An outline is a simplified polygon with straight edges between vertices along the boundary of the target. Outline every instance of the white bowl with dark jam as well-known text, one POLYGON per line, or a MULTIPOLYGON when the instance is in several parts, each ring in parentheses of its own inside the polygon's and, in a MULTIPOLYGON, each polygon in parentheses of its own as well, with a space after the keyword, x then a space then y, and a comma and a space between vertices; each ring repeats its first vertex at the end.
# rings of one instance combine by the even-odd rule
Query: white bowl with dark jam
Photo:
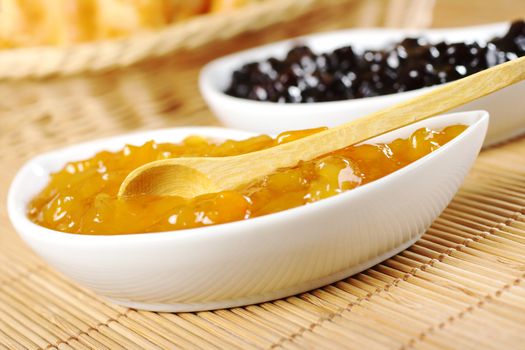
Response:
MULTIPOLYGON (((181 312, 233 307, 277 299, 323 286, 364 270, 407 248, 416 241, 449 203, 471 167, 483 143, 489 120, 487 111, 476 111, 434 117, 394 131, 348 149, 376 149, 382 143, 392 145, 381 150, 393 150, 395 145, 418 132, 424 127, 439 131, 435 135, 444 135, 446 130, 461 130, 418 159, 376 180, 308 204, 249 219, 188 229, 129 233, 123 232, 88 231, 89 225, 67 231, 70 224, 55 230, 44 226, 46 217, 58 222, 68 215, 54 209, 53 204, 45 204, 41 215, 31 211, 34 201, 56 175, 73 176, 81 167, 70 169, 68 164, 94 156, 99 151, 118 151, 126 144, 141 145, 150 140, 158 142, 179 142, 190 135, 200 135, 208 138, 241 140, 250 137, 252 133, 222 128, 192 127, 143 132, 85 143, 41 155, 27 162, 17 174, 11 186, 8 197, 9 216, 16 230, 32 249, 54 268, 81 285, 116 303, 135 308, 159 311, 181 312)), ((78 183, 67 188, 75 193, 72 198, 91 188, 78 183)), ((133 219, 139 224, 139 215, 127 219, 126 225, 133 228, 133 219)), ((161 230, 169 229, 170 217, 161 230)), ((105 165, 101 164, 100 173, 103 178, 105 165)), ((80 217, 86 221, 90 216, 85 213, 80 217)), ((402 151, 396 159, 409 155, 402 151)), ((91 203, 82 210, 93 209, 91 203)), ((340 171, 336 175, 340 179, 344 172, 340 171)), ((155 209, 144 207, 144 212, 155 209)), ((286 197, 286 190, 280 196, 286 197)))
MULTIPOLYGON (((498 63, 517 57, 525 52, 525 23, 517 20, 510 29, 508 23, 445 29, 410 30, 406 29, 354 29, 315 34, 262 46, 237 53, 214 60, 204 67, 200 76, 200 88, 203 96, 215 114, 225 126, 260 133, 277 133, 286 130, 338 125, 407 100, 428 91, 434 87, 465 76, 498 63), (414 57, 404 65, 399 63, 407 52, 414 57), (421 38, 421 43, 409 38, 421 38)), ((525 81, 458 108, 452 111, 487 110, 491 116, 491 122, 485 142, 485 146, 500 142, 525 132, 525 101, 521 98, 525 93, 525 81)))

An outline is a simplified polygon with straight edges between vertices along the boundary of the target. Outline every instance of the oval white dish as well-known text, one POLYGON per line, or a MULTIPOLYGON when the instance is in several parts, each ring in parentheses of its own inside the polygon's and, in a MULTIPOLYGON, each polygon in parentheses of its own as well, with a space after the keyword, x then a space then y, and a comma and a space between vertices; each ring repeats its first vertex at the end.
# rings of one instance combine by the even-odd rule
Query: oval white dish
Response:
POLYGON ((451 200, 477 156, 485 135, 488 123, 488 113, 477 111, 432 118, 375 138, 370 142, 387 142, 399 137, 405 137, 418 128, 425 126, 438 128, 457 123, 470 125, 462 134, 438 150, 392 174, 358 188, 312 204, 249 220, 194 229, 158 233, 103 236, 71 234, 50 230, 32 223, 26 216, 27 203, 47 184, 51 172, 59 170, 68 161, 86 158, 101 150, 117 150, 125 143, 140 144, 148 140, 176 142, 189 135, 197 134, 215 138, 241 139, 252 135, 246 132, 217 128, 199 127, 159 130, 94 141, 38 156, 25 164, 15 177, 8 194, 8 212, 13 225, 23 239, 49 264, 79 284, 116 303, 135 308, 159 311, 194 311, 230 307, 262 302, 299 293, 331 283, 370 267, 410 246, 417 240, 451 200))
MULTIPOLYGON (((287 104, 255 101, 228 96, 223 92, 229 83, 232 72, 246 63, 274 57, 281 58, 296 44, 305 44, 311 47, 314 52, 326 52, 342 46, 350 44, 358 51, 366 49, 378 49, 409 36, 426 36, 432 43, 444 40, 452 42, 465 41, 475 41, 484 42, 495 36, 504 34, 508 30, 509 23, 487 25, 447 29, 414 30, 400 29, 354 29, 316 34, 279 42, 236 53, 210 62, 202 69, 199 82, 201 93, 215 114, 225 126, 260 133, 275 134, 285 130, 304 129, 322 126, 332 127, 379 110, 414 97, 432 89, 431 87, 405 92, 374 97, 342 101, 299 104, 287 104)), ((500 142, 525 132, 525 101, 522 97, 525 93, 525 81, 455 109, 454 111, 487 110, 491 116, 491 121, 485 142, 485 146, 500 142)))

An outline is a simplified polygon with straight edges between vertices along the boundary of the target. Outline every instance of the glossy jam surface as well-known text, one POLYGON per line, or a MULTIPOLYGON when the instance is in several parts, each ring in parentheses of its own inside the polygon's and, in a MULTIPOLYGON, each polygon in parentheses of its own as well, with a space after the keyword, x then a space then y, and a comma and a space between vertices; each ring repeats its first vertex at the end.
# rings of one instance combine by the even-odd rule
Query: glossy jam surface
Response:
POLYGON ((389 46, 384 50, 366 50, 358 53, 350 46, 341 47, 331 52, 315 53, 307 46, 299 46, 291 49, 283 59, 271 58, 264 61, 248 63, 233 72, 230 84, 225 93, 232 96, 252 100, 285 103, 298 103, 321 102, 352 99, 396 93, 453 81, 496 65, 525 55, 525 21, 519 20, 512 23, 504 36, 493 38, 486 43, 468 42, 440 42, 433 45, 423 38, 407 38, 389 46))
POLYGON ((406 139, 398 139, 386 144, 366 144, 348 147, 310 161, 301 162, 295 167, 282 169, 255 182, 234 190, 204 195, 188 200, 178 197, 161 197, 145 196, 119 200, 116 195, 120 185, 129 172, 141 165, 159 159, 186 156, 224 156, 241 154, 267 148, 318 132, 324 128, 282 133, 275 139, 263 135, 240 141, 229 140, 219 144, 194 135, 177 144, 148 142, 141 146, 126 145, 120 152, 101 152, 89 159, 69 163, 60 171, 53 174, 47 187, 33 199, 28 208, 28 217, 37 224, 59 231, 88 234, 115 234, 155 232, 190 228, 229 222, 260 216, 311 203, 373 181, 397 170, 435 150, 462 132, 467 127, 455 124, 440 131, 419 129, 406 139))

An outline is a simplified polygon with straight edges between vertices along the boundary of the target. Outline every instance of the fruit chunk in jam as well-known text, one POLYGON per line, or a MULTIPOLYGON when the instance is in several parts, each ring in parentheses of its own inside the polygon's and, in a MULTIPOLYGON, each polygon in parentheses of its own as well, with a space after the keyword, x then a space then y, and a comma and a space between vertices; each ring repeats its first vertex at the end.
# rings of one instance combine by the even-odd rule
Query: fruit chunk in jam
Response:
POLYGON ((119 200, 116 195, 122 180, 134 169, 143 164, 160 159, 185 156, 229 156, 260 150, 297 139, 322 130, 322 128, 282 133, 276 139, 263 135, 240 141, 229 140, 219 144, 197 136, 189 137, 179 144, 148 142, 141 146, 126 145, 122 150, 115 153, 104 151, 89 159, 69 163, 60 171, 53 174, 47 187, 33 199, 29 206, 28 217, 39 225, 63 232, 90 234, 114 234, 154 232, 198 227, 246 219, 269 214, 321 200, 380 178, 397 170, 435 150, 462 132, 467 127, 455 124, 439 131, 424 128, 416 131, 407 139, 398 139, 386 144, 364 144, 345 148, 306 162, 301 162, 294 167, 281 169, 253 183, 247 184, 238 189, 203 195, 189 200, 178 197, 165 197, 145 196, 119 200))

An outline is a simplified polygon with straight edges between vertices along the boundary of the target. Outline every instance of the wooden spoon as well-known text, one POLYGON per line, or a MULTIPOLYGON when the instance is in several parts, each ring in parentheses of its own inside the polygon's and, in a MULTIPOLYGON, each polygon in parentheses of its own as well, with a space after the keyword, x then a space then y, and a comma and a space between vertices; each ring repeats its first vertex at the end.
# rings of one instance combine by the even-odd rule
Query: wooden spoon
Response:
POLYGON ((144 165, 131 172, 122 183, 118 195, 124 197, 147 194, 151 195, 193 197, 198 195, 236 188, 273 172, 277 169, 296 165, 301 160, 308 160, 354 144, 446 111, 479 98, 525 79, 525 56, 439 87, 425 94, 345 124, 287 143, 263 150, 236 156, 222 157, 201 157, 175 158, 156 161, 144 165))

